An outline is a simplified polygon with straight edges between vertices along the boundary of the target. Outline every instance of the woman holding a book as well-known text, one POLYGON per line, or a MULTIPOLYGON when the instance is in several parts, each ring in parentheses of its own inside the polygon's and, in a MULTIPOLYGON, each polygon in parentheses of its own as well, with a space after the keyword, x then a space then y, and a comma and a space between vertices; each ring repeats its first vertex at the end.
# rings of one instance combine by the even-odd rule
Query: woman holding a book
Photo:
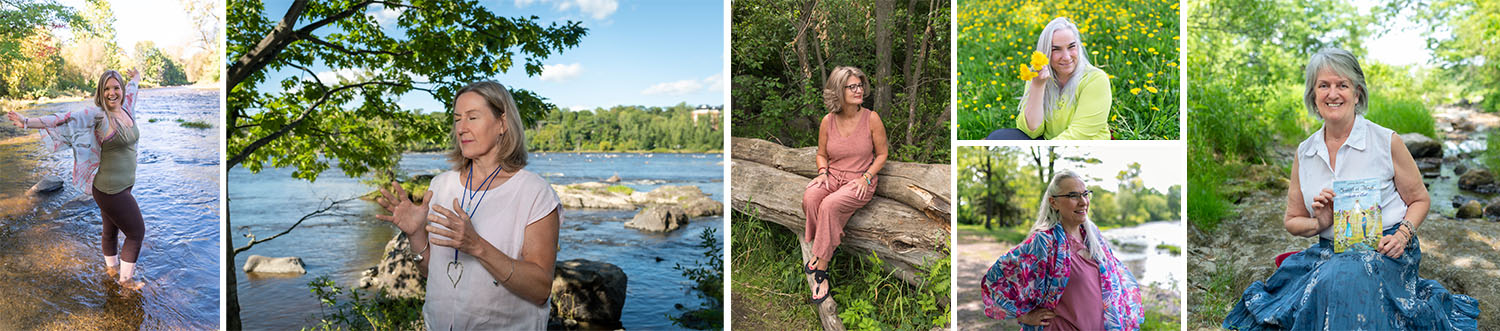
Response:
POLYGON ((986 316, 996 319, 1017 319, 1027 330, 1137 330, 1143 319, 1142 303, 1137 282, 1127 267, 1117 259, 1096 225, 1089 219, 1090 191, 1077 173, 1065 170, 1054 175, 1039 206, 1037 219, 1026 239, 995 262, 981 280, 981 293, 986 316))
POLYGON ((1365 78, 1354 55, 1342 49, 1325 49, 1313 55, 1306 66, 1304 103, 1310 114, 1323 120, 1322 128, 1303 141, 1296 151, 1290 179, 1284 226, 1289 233, 1303 237, 1320 236, 1320 241, 1305 250, 1285 258, 1271 278, 1251 284, 1223 322, 1224 328, 1256 330, 1263 329, 1476 329, 1477 301, 1468 296, 1451 293, 1436 281, 1417 277, 1421 248, 1417 235, 1430 206, 1430 199, 1413 158, 1396 132, 1364 119, 1369 100, 1365 78), (1378 237, 1350 238, 1364 231, 1341 231, 1345 226, 1361 227, 1365 224, 1343 224, 1334 219, 1361 213, 1366 217, 1351 217, 1352 222, 1365 223, 1382 230, 1378 237))

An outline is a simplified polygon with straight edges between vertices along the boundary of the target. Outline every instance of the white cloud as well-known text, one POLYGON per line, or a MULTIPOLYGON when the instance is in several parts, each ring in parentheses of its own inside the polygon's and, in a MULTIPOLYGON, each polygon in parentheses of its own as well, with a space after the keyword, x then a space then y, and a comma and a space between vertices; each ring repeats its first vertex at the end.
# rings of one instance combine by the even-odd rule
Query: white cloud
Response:
POLYGON ((720 92, 724 91, 725 87, 725 83, 724 78, 722 73, 707 77, 704 81, 710 91, 720 92))
POLYGON ((548 64, 544 66, 540 79, 544 81, 549 81, 562 82, 578 76, 582 74, 583 69, 580 63, 574 63, 572 64, 548 64))
POLYGON ((344 79, 348 79, 358 77, 364 74, 364 72, 353 69, 344 68, 346 69, 340 69, 336 71, 328 71, 318 72, 316 75, 319 81, 320 81, 324 84, 333 85, 338 83, 344 79))
POLYGON ((617 0, 514 0, 516 8, 524 8, 532 4, 543 2, 555 3, 556 10, 561 11, 567 11, 576 9, 580 12, 596 20, 604 20, 616 12, 619 6, 617 0))
POLYGON ((725 86, 722 74, 715 74, 700 80, 698 79, 691 79, 660 83, 651 86, 642 91, 642 94, 649 95, 662 95, 679 96, 698 92, 705 89, 712 91, 723 91, 725 86))
POLYGON ((618 4, 617 0, 565 0, 558 4, 558 9, 565 11, 575 7, 585 14, 597 20, 602 20, 613 14, 618 8, 618 4))
POLYGON ((388 26, 396 23, 396 19, 408 8, 403 7, 395 9, 387 8, 380 4, 375 4, 370 7, 372 9, 366 13, 376 20, 379 25, 388 26))

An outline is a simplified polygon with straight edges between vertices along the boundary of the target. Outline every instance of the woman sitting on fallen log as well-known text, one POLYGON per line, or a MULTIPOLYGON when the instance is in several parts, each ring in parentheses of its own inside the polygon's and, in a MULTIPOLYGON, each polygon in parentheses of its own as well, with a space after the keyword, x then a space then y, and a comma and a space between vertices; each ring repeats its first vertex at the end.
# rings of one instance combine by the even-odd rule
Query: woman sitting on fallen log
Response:
POLYGON ((830 260, 843 235, 843 228, 853 213, 865 205, 873 198, 877 180, 876 175, 884 165, 888 155, 885 129, 878 114, 871 110, 861 107, 867 86, 866 77, 858 68, 844 66, 835 68, 825 84, 824 100, 829 112, 822 120, 819 129, 818 147, 816 160, 819 175, 809 182, 803 196, 803 209, 807 219, 804 241, 810 244, 813 257, 804 267, 804 272, 814 275, 815 284, 812 289, 812 302, 819 305, 832 294, 831 280, 827 273, 830 260))
POLYGON ((1142 321, 1143 314, 1137 282, 1127 268, 1115 256, 1095 224, 1088 220, 1089 197, 1091 193, 1078 175, 1070 171, 1061 171, 1053 177, 1041 202, 1036 222, 1027 239, 997 260, 981 280, 981 291, 986 315, 995 319, 1017 318, 1027 330, 1137 330, 1142 321))

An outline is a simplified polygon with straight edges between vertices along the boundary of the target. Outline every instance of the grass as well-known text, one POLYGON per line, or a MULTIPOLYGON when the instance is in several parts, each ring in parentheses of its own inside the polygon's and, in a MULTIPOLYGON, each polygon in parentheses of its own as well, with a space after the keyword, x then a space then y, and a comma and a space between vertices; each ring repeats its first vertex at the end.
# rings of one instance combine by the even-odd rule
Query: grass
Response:
POLYGON ((1079 26, 1088 59, 1092 64, 1110 74, 1112 101, 1109 126, 1116 139, 1179 139, 1178 8, 1176 1, 1146 0, 1111 0, 1099 1, 1065 0, 1064 1, 964 2, 958 7, 958 139, 982 139, 995 129, 1014 127, 1019 99, 1026 83, 1018 78, 1020 65, 1027 62, 1045 25, 1055 17, 1066 17, 1079 26))
POLYGON ((1206 287, 1202 295, 1189 295, 1188 300, 1188 306, 1191 307, 1188 312, 1192 319, 1189 329, 1204 327, 1218 328, 1234 305, 1240 299, 1244 289, 1248 287, 1254 280, 1249 279, 1249 274, 1241 272, 1230 267, 1228 263, 1217 265, 1215 272, 1210 275, 1206 281, 1198 282, 1206 287))
POLYGON ((614 185, 605 189, 609 192, 618 193, 626 195, 630 195, 634 193, 634 189, 627 186, 621 185, 614 185))
POLYGON ((1181 247, 1173 245, 1163 243, 1157 245, 1155 249, 1161 250, 1165 250, 1169 251, 1173 255, 1181 255, 1181 251, 1182 251, 1181 247))
POLYGON ((1030 228, 1030 224, 1007 227, 994 226, 990 229, 985 229, 982 225, 974 224, 958 224, 958 231, 966 233, 977 234, 991 238, 997 242, 1013 244, 1019 243, 1025 239, 1029 234, 1030 228))
MULTIPOLYGON (((1500 148, 1487 148, 1479 153, 1480 162, 1493 174, 1500 173, 1500 148)), ((1486 138, 1486 146, 1500 146, 1500 133, 1491 132, 1486 138)))
POLYGON ((184 122, 179 120, 180 125, 183 127, 198 129, 206 129, 214 127, 210 124, 205 122, 199 121, 188 121, 184 122))
POLYGON ((1371 96, 1368 112, 1364 116, 1369 120, 1384 127, 1391 129, 1399 133, 1419 133, 1430 138, 1439 139, 1436 133, 1436 123, 1429 109, 1419 100, 1407 97, 1395 96, 1389 97, 1382 94, 1375 94, 1371 96))
MULTIPOLYGON (((733 216, 731 241, 733 270, 732 280, 737 314, 748 314, 766 325, 736 325, 736 327, 771 329, 815 329, 820 328, 813 306, 805 303, 812 296, 802 272, 798 238, 791 232, 776 224, 760 220, 754 216, 735 212, 733 216)), ((829 273, 833 278, 834 299, 840 304, 840 316, 848 329, 926 329, 948 326, 949 311, 936 303, 949 297, 949 260, 934 261, 925 268, 934 271, 923 274, 927 285, 920 287, 909 285, 882 269, 883 262, 878 256, 852 253, 847 249, 839 249, 831 261, 829 273)))

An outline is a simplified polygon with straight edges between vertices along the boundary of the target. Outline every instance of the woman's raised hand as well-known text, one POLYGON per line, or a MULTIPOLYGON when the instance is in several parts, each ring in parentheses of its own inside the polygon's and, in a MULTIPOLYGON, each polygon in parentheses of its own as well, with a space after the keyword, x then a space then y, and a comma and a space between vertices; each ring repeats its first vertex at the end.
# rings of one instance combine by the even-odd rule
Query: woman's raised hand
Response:
POLYGON ((1035 70, 1038 74, 1036 77, 1032 78, 1031 83, 1034 86, 1044 86, 1043 84, 1047 83, 1051 79, 1050 65, 1046 65, 1048 66, 1044 66, 1039 70, 1035 70))
POLYGON ((403 232, 409 235, 414 234, 423 229, 428 211, 428 206, 433 193, 429 190, 425 192, 421 204, 416 204, 409 199, 406 191, 397 183, 393 181, 390 185, 394 188, 390 190, 382 187, 380 191, 381 195, 376 200, 385 210, 390 211, 393 215, 376 215, 376 218, 396 224, 403 232))
POLYGON ((1037 326, 1046 326, 1050 324, 1049 320, 1055 317, 1055 313, 1048 309, 1042 308, 1038 308, 1018 317, 1021 323, 1037 326))
POLYGON ((1332 189, 1325 188, 1313 198, 1312 209, 1312 215, 1318 223, 1318 232, 1325 230, 1333 225, 1334 193, 1332 189))
POLYGON ((25 127, 24 122, 23 124, 24 119, 17 112, 11 111, 12 112, 7 112, 6 116, 15 126, 20 127, 25 127))
POLYGON ((133 68, 127 70, 127 73, 129 77, 128 79, 131 81, 135 81, 139 79, 140 75, 138 70, 133 68))

